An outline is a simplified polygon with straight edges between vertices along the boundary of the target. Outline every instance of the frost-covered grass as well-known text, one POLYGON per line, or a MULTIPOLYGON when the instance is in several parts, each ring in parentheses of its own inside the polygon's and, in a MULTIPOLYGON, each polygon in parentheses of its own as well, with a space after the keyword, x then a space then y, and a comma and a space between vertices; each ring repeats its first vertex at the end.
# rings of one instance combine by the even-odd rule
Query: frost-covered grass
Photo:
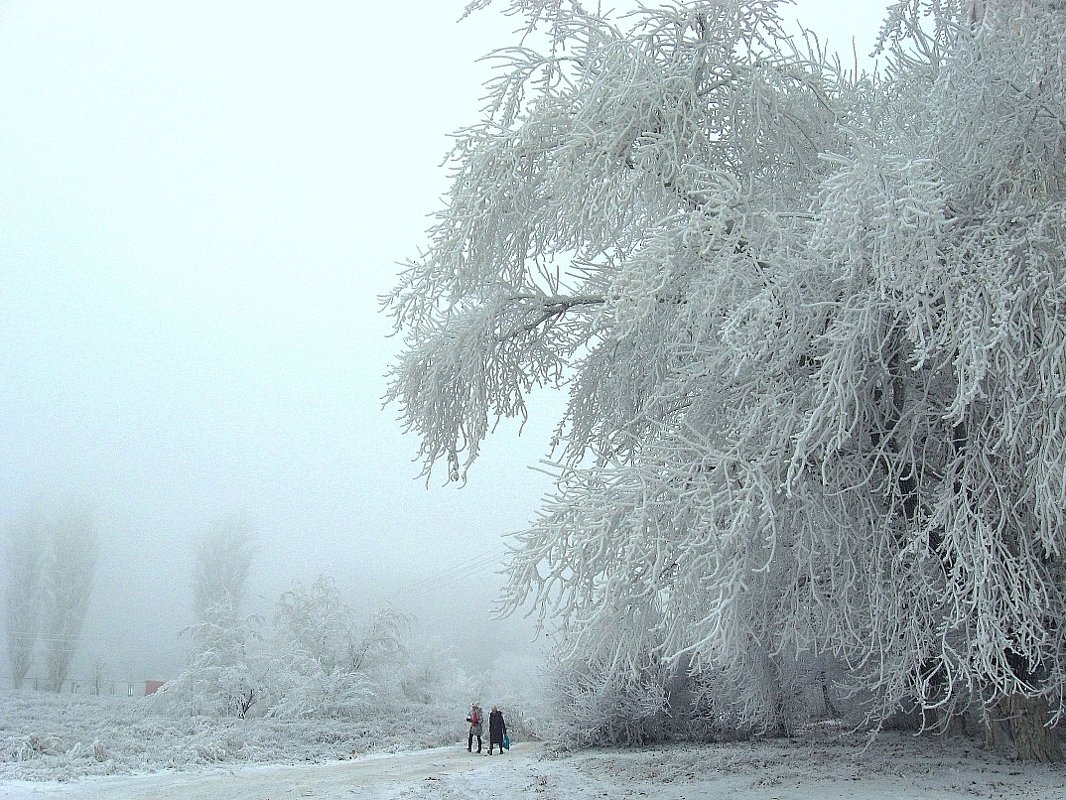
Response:
POLYGON ((1037 800, 1066 797, 1066 769, 1061 765, 1018 764, 965 738, 946 739, 886 731, 874 741, 832 725, 813 726, 789 739, 564 752, 565 740, 536 748, 525 739, 504 758, 484 758, 465 753, 463 706, 405 704, 376 719, 359 722, 330 719, 223 719, 165 713, 150 699, 136 699, 0 692, 0 797, 22 800, 31 796, 75 800, 105 796, 117 800, 155 796, 261 800, 304 793, 327 800, 353 799, 396 800, 417 794, 429 800, 484 796, 488 784, 496 796, 531 799, 549 796, 580 800, 608 797, 654 797, 665 800, 699 797, 756 800, 778 797, 800 800, 886 800, 955 800, 1010 797, 1037 800), (352 753, 403 753, 400 757, 352 759, 352 753))
POLYGON ((65 780, 86 776, 146 772, 226 764, 311 762, 350 758, 353 753, 396 752, 453 744, 465 735, 464 705, 414 704, 385 709, 374 719, 246 719, 175 715, 161 711, 151 699, 58 695, 40 692, 4 692, 0 692, 0 779, 65 780))

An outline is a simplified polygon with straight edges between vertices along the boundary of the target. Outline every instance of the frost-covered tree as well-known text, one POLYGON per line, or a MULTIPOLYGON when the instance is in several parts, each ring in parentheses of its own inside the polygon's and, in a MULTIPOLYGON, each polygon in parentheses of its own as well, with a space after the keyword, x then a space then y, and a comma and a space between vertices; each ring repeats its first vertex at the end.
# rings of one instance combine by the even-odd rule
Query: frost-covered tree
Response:
POLYGON ((254 615, 242 616, 230 602, 221 602, 205 609, 202 618, 181 632, 192 641, 192 648, 186 666, 177 678, 164 684, 157 694, 160 706, 185 713, 224 717, 233 715, 243 719, 267 694, 265 677, 268 671, 268 661, 260 646, 262 637, 260 619, 254 615))
POLYGON ((353 716, 367 708, 373 702, 374 694, 372 681, 367 673, 356 668, 354 662, 357 638, 353 609, 341 598, 333 579, 321 575, 308 588, 299 583, 280 596, 275 610, 273 646, 276 664, 272 670, 272 702, 270 713, 277 716, 353 716))
POLYGON ((274 626, 279 649, 302 652, 325 672, 331 672, 339 665, 349 660, 354 647, 354 611, 342 599, 332 578, 320 576, 307 588, 299 582, 279 597, 274 614, 274 626))
POLYGON ((869 697, 872 720, 913 704, 937 725, 973 707, 1026 758, 1057 758, 1050 727, 1066 707, 1064 570, 1066 488, 1066 299, 1063 295, 1066 111, 1062 12, 1050 3, 900 2, 890 7, 882 37, 888 68, 879 78, 844 74, 815 47, 799 47, 781 32, 778 2, 692 2, 645 9, 614 21, 572 3, 513 0, 531 26, 524 46, 496 53, 501 66, 482 122, 457 136, 452 187, 424 257, 410 264, 386 304, 406 344, 391 374, 389 396, 419 439, 427 475, 442 461, 451 480, 464 480, 497 419, 523 415, 534 386, 566 386, 570 398, 553 443, 558 489, 512 555, 508 604, 534 603, 557 616, 574 658, 596 657, 607 685, 644 657, 648 636, 612 636, 616 619, 648 619, 655 663, 684 664, 701 686, 718 684, 740 721, 776 730, 785 722, 787 674, 799 663, 838 667, 869 697))
POLYGON ((39 634, 41 591, 41 571, 45 542, 43 521, 34 515, 19 523, 10 525, 5 532, 3 548, 4 611, 5 631, 13 686, 19 688, 33 665, 39 634))
POLYGON ((93 587, 98 548, 98 536, 96 524, 90 512, 84 509, 72 507, 50 517, 45 524, 41 572, 41 635, 46 673, 46 686, 53 691, 60 691, 67 676, 74 656, 77 651, 93 587))
POLYGON ((360 629, 351 654, 352 668, 358 671, 371 671, 381 674, 396 668, 407 659, 407 651, 404 641, 410 631, 413 621, 411 616, 391 606, 385 606, 372 612, 364 626, 360 629))
MULTIPOLYGON (((1066 383, 1066 308, 1061 288, 1066 252, 1066 82, 1062 11, 1051 3, 986 3, 949 5, 925 19, 908 2, 892 8, 883 34, 891 48, 880 111, 822 187, 816 207, 820 223, 809 251, 816 269, 831 278, 830 316, 816 343, 818 362, 800 424, 793 428, 785 490, 801 498, 809 485, 822 495, 818 506, 850 525, 846 539, 834 534, 805 537, 810 553, 834 546, 825 586, 832 597, 850 597, 831 608, 832 645, 845 654, 863 654, 866 680, 890 701, 914 691, 922 708, 950 711, 976 701, 994 734, 1008 737, 1022 756, 1047 760, 1060 757, 1046 726, 1062 713, 1066 675, 1063 645, 1066 441, 1061 411, 1066 383)), ((801 592, 793 602, 810 603, 813 593, 801 592)))
POLYGON ((259 644, 262 638, 260 619, 254 615, 243 615, 242 608, 248 576, 255 550, 255 538, 250 528, 240 521, 215 521, 197 542, 193 567, 193 578, 195 623, 181 632, 191 640, 191 651, 185 668, 179 676, 165 685, 159 699, 162 705, 191 713, 245 717, 266 693, 264 681, 267 660, 259 644))
POLYGON ((460 665, 454 648, 437 636, 420 635, 414 637, 406 648, 408 655, 405 663, 395 672, 399 680, 391 683, 397 684, 406 702, 425 705, 436 703, 454 704, 455 698, 463 696, 471 691, 472 679, 460 665))
POLYGON ((364 626, 357 625, 355 611, 341 596, 333 579, 321 575, 308 587, 299 582, 280 596, 275 608, 269 688, 271 696, 269 714, 284 717, 345 717, 366 716, 372 706, 402 683, 407 653, 403 641, 409 631, 410 618, 391 608, 382 609, 372 614, 364 626))
POLYGON ((45 685, 53 691, 59 691, 65 681, 78 646, 93 586, 98 547, 98 534, 93 516, 87 509, 71 506, 62 510, 51 512, 36 510, 8 529, 4 539, 5 620, 13 682, 18 687, 33 664, 37 644, 41 643, 46 672, 45 685))

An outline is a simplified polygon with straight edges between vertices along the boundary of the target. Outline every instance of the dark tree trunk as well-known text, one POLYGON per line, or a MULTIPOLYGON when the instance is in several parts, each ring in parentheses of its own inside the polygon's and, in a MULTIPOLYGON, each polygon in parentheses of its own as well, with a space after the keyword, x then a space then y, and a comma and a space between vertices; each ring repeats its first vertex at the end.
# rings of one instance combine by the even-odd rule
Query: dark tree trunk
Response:
POLYGON ((819 680, 823 702, 823 713, 826 718, 834 719, 838 718, 840 714, 831 697, 828 679, 824 668, 819 671, 819 680))
POLYGON ((1055 732, 1047 725, 1050 715, 1047 703, 1043 698, 1030 698, 1016 694, 999 700, 990 710, 990 716, 986 724, 986 742, 991 746, 1011 752, 1019 760, 1032 762, 1055 763, 1064 760, 1055 732))

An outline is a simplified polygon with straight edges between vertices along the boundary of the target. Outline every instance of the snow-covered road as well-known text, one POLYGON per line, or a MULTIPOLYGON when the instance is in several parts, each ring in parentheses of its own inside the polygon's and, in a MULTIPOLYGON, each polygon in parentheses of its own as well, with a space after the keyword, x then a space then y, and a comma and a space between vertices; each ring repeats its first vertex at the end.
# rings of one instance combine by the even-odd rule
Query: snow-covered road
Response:
POLYGON ((668 746, 625 750, 597 749, 564 754, 549 752, 534 744, 516 744, 505 757, 468 755, 463 745, 313 764, 244 766, 198 771, 157 772, 149 775, 92 777, 69 782, 0 780, 0 800, 393 800, 548 800, 601 800, 614 797, 623 800, 933 800, 1066 800, 1066 770, 1061 766, 1019 764, 978 749, 964 741, 886 734, 871 747, 834 738, 668 746))
POLYGON ((506 755, 489 757, 468 753, 461 747, 438 748, 395 755, 365 756, 345 761, 300 765, 276 765, 229 768, 211 771, 158 773, 149 775, 96 777, 69 783, 7 782, 0 786, 0 800, 186 800, 284 800, 310 798, 317 800, 380 798, 411 796, 422 783, 431 784, 448 776, 478 768, 514 767, 530 758, 540 748, 538 743, 516 743, 506 755))

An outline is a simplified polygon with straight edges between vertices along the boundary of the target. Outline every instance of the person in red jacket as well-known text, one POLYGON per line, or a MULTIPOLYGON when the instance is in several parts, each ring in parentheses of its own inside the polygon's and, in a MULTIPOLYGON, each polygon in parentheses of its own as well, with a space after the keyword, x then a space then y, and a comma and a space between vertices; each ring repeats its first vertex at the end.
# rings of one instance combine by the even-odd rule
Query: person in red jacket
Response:
POLYGON ((468 751, 472 751, 473 739, 477 737, 477 753, 481 753, 482 749, 482 738, 483 726, 482 715, 480 707, 477 703, 473 703, 467 719, 470 724, 468 738, 468 751))

